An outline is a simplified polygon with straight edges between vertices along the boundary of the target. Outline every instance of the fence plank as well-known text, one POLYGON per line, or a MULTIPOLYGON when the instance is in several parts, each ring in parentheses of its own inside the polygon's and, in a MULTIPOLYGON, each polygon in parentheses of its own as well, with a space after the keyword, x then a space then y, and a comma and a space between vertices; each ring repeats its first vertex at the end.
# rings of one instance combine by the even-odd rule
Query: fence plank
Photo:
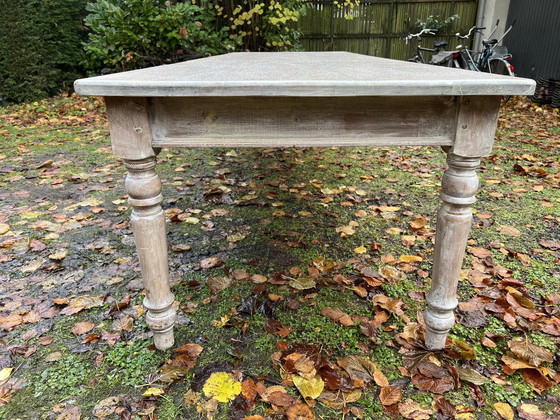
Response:
POLYGON ((431 15, 437 15, 444 19, 454 14, 458 14, 460 18, 454 21, 443 33, 439 33, 437 37, 423 39, 423 45, 428 46, 436 40, 447 40, 452 48, 456 43, 455 32, 466 33, 476 22, 478 0, 361 0, 359 5, 352 9, 336 7, 333 0, 310 0, 307 14, 301 18, 299 27, 303 34, 302 43, 304 49, 310 51, 341 50, 405 60, 412 55, 412 47, 404 43, 404 38, 408 33, 417 32, 416 19, 424 21, 431 15), (351 14, 352 19, 346 19, 345 14, 351 14))

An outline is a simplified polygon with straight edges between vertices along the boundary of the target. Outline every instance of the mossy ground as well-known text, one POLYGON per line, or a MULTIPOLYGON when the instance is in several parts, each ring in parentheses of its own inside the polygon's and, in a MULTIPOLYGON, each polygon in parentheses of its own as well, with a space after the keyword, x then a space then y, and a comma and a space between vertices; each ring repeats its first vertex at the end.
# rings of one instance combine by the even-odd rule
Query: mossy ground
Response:
MULTIPOLYGON (((406 245, 390 227, 409 233, 409 223, 417 214, 429 217, 429 229, 433 231, 438 200, 438 187, 445 166, 444 153, 432 148, 377 149, 367 148, 320 148, 316 149, 162 150, 157 169, 164 181, 162 206, 170 215, 176 207, 201 219, 197 225, 168 220, 168 246, 191 245, 191 251, 170 253, 171 280, 179 308, 195 308, 182 315, 176 333, 176 344, 197 343, 205 347, 194 370, 181 382, 171 385, 157 405, 158 419, 197 418, 196 408, 185 404, 183 397, 198 369, 214 362, 228 362, 246 375, 276 383, 282 380, 269 359, 279 341, 318 344, 331 359, 357 353, 373 358, 390 381, 400 384, 406 396, 430 408, 435 395, 416 389, 398 369, 403 362, 393 335, 404 327, 402 320, 393 316, 371 344, 356 327, 343 327, 321 315, 321 308, 336 306, 350 315, 372 316, 372 303, 338 284, 301 292, 284 285, 267 285, 266 291, 282 297, 275 309, 276 319, 293 330, 285 339, 264 332, 265 316, 236 314, 239 304, 254 293, 255 284, 245 279, 211 295, 206 280, 224 275, 224 266, 200 271, 199 260, 220 255, 226 267, 269 277, 278 271, 299 267, 304 270, 318 257, 341 262, 348 273, 353 272, 348 259, 357 258, 377 269, 386 255, 424 255, 418 269, 429 271, 433 246, 430 236, 406 245), (342 239, 335 229, 352 221, 360 222, 355 234, 342 239), (358 256, 354 249, 376 241, 382 250, 358 256), (204 193, 219 186, 230 191, 212 202, 204 193), (371 212, 372 206, 399 206, 393 214, 371 212), (230 313, 234 319, 225 328, 211 325, 230 313), (211 216, 215 209, 228 210, 227 215, 211 216), (286 302, 297 301, 298 309, 291 309, 286 302), (367 215, 355 216, 360 209, 367 215)), ((124 199, 123 166, 112 157, 101 102, 63 97, 2 110, 0 154, 2 164, 0 221, 12 227, 0 240, 17 239, 2 251, 9 259, 0 264, 4 304, 22 301, 22 308, 39 302, 76 295, 108 294, 105 305, 73 315, 44 319, 4 332, 0 343, 11 348, 9 364, 17 368, 13 375, 27 381, 0 410, 0 419, 51 419, 68 404, 81 406, 84 418, 93 418, 92 409, 99 401, 111 396, 126 396, 138 402, 147 386, 146 378, 174 353, 153 351, 143 318, 135 321, 132 331, 122 333, 120 342, 111 346, 102 340, 86 344, 70 331, 77 321, 94 321, 96 331, 111 330, 110 306, 128 293, 132 293, 132 306, 141 304, 138 265, 127 220, 131 210, 124 199), (31 252, 26 245, 35 238, 48 245, 45 251, 31 252), (69 254, 62 262, 51 261, 47 255, 64 248, 69 254), (32 223, 43 220, 53 223, 53 229, 35 228, 32 223), (42 261, 34 271, 21 270, 38 259, 42 261), (59 360, 45 363, 46 356, 60 351, 59 360), (18 350, 35 346, 37 350, 27 357, 18 350), (39 344, 40 337, 52 337, 52 344, 39 344), (94 198, 100 204, 73 206, 94 198)), ((501 121, 495 155, 483 161, 479 199, 474 206, 475 221, 469 246, 487 247, 496 240, 505 248, 531 256, 528 265, 491 247, 495 261, 513 271, 513 277, 525 283, 534 298, 560 292, 560 274, 554 252, 540 249, 539 240, 560 238, 560 191, 551 179, 557 179, 558 118, 544 117, 542 125, 527 124, 521 133, 515 121, 525 121, 532 108, 508 108, 501 121), (514 164, 545 167, 549 178, 532 177, 515 170, 514 164), (504 225, 514 226, 522 233, 518 238, 502 234, 496 228, 504 225), (475 214, 491 215, 480 220, 475 214)), ((490 315, 487 327, 468 329, 457 323, 450 334, 474 347, 479 364, 498 369, 509 339, 521 335, 490 315), (485 330, 503 335, 495 349, 479 344, 485 330)), ((555 397, 560 397, 559 385, 538 396, 516 372, 504 386, 491 382, 481 387, 487 404, 476 411, 476 419, 494 418, 493 402, 537 403, 543 412, 553 415, 555 397)), ((405 299, 406 313, 413 321, 426 303, 410 297, 411 292, 428 291, 430 279, 413 270, 403 282, 382 284, 380 293, 405 299)), ((375 387, 354 405, 364 409, 364 418, 385 419, 375 387)), ((475 406, 466 386, 445 394, 453 405, 475 406)), ((557 354, 558 338, 538 332, 528 333, 533 342, 557 354)), ((318 404, 314 410, 318 418, 342 418, 342 412, 318 404)), ((460 300, 468 300, 476 292, 466 280, 459 285, 460 300)), ((234 418, 227 404, 221 404, 216 418, 234 418)), ((252 414, 269 413, 262 404, 252 414)))

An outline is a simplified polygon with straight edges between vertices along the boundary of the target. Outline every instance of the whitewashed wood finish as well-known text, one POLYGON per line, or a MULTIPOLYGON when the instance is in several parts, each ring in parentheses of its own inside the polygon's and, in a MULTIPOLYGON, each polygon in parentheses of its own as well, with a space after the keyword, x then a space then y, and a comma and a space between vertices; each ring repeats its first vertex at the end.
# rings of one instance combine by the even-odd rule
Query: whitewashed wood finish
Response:
POLYGON ((105 97, 112 147, 114 154, 123 159, 142 159, 156 155, 152 145, 152 141, 149 117, 148 116, 148 100, 144 98, 110 97, 105 97))
POLYGON ((498 118, 500 97, 492 96, 479 96, 475 97, 463 97, 459 98, 459 103, 457 119, 455 125, 455 138, 452 151, 456 155, 468 157, 476 157, 487 156, 491 154, 498 118))
POLYGON ((74 85, 76 92, 83 95, 110 96, 166 97, 229 96, 288 96, 311 97, 344 96, 411 96, 444 95, 458 96, 471 95, 531 95, 535 87, 534 80, 393 60, 345 52, 276 52, 272 53, 233 53, 168 65, 77 80, 74 85))
POLYGON ((385 97, 317 98, 225 97, 218 101, 214 98, 152 98, 151 103, 153 145, 159 147, 189 146, 194 147, 274 147, 344 145, 348 146, 429 145, 443 146, 453 144, 457 104, 453 97, 428 96, 424 97, 385 97))
POLYGON ((472 220, 472 214, 470 207, 475 201, 475 196, 479 183, 476 171, 480 163, 480 157, 461 157, 454 154, 449 150, 447 159, 448 167, 442 179, 441 205, 437 217, 436 236, 431 288, 427 296, 428 307, 424 314, 424 318, 427 329, 425 343, 428 349, 442 349, 445 345, 447 334, 455 322, 454 311, 458 303, 456 295, 456 290, 472 220))
POLYGON ((154 341, 156 348, 163 350, 172 347, 174 343, 173 328, 176 317, 176 313, 172 306, 174 297, 170 290, 168 279, 168 267, 167 244, 165 225, 165 216, 160 205, 162 200, 160 179, 155 171, 156 157, 149 157, 141 160, 124 160, 125 165, 129 172, 124 183, 129 197, 128 201, 132 206, 131 223, 141 268, 142 276, 146 294, 143 304, 147 310, 146 321, 154 335, 154 341))
POLYGON ((242 53, 76 81, 75 87, 78 94, 105 95, 113 150, 124 161, 129 172, 125 184, 133 210, 131 220, 146 293, 147 323, 154 333, 155 346, 160 350, 173 346, 173 326, 176 315, 172 305, 174 298, 169 288, 165 220, 161 205, 161 183, 155 170, 157 150, 162 147, 269 146, 400 145, 442 145, 448 153, 448 168, 442 182, 442 203, 438 214, 432 283, 424 316, 427 327, 426 344, 431 350, 444 348, 446 336, 454 321, 453 311, 457 304, 456 289, 472 218, 470 207, 479 183, 475 172, 481 157, 491 152, 499 104, 499 95, 533 94, 535 81, 417 64, 337 52, 331 53, 242 53))

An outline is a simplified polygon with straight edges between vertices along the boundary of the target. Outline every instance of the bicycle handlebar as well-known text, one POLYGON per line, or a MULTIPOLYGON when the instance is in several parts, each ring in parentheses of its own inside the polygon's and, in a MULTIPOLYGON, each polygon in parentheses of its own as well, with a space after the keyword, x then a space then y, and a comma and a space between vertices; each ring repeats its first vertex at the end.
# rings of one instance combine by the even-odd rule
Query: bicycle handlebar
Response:
POLYGON ((408 34, 405 38, 406 43, 408 44, 408 41, 415 37, 420 41, 421 39, 421 35, 426 34, 432 35, 436 35, 437 31, 436 29, 429 29, 428 28, 421 30, 419 33, 415 34, 408 34))
POLYGON ((486 27, 477 27, 476 25, 471 28, 470 28, 469 32, 465 35, 463 36, 459 34, 461 33, 456 33, 455 36, 460 39, 467 39, 471 37, 473 32, 478 32, 482 30, 486 29, 486 27))

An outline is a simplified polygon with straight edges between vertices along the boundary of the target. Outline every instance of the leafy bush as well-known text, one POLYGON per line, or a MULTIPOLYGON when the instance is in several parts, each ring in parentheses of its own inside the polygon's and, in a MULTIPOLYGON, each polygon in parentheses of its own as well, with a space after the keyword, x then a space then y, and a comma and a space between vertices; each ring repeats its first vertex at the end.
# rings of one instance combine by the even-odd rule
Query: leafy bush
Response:
POLYGON ((98 0, 86 7, 90 13, 84 21, 90 32, 85 48, 88 58, 88 67, 96 71, 106 68, 119 71, 181 61, 192 58, 248 49, 253 51, 294 49, 298 47, 299 31, 293 27, 305 9, 301 0, 266 0, 259 2, 251 0, 240 1, 232 0, 205 0, 199 4, 194 0, 173 1, 147 0, 98 0))
POLYGON ((228 28, 230 35, 230 39, 234 40, 241 50, 262 51, 285 51, 300 48, 299 40, 301 33, 296 25, 300 18, 312 4, 298 0, 248 0, 244 1, 234 0, 215 0, 214 7, 218 13, 218 23, 228 28))
POLYGON ((88 66, 93 69, 107 68, 121 70, 127 70, 174 62, 203 55, 224 53, 235 49, 234 41, 230 40, 226 28, 215 30, 216 12, 214 8, 199 6, 188 1, 172 3, 168 1, 163 4, 156 0, 99 0, 86 8, 90 13, 84 20, 90 31, 88 41, 84 46, 89 59, 88 66))
POLYGON ((30 101, 56 93, 69 86, 81 71, 80 63, 83 59, 81 43, 86 32, 80 22, 85 13, 86 0, 0 0, 0 97, 11 102, 30 101))
POLYGON ((421 19, 416 19, 416 27, 421 30, 429 28, 430 29, 434 29, 439 31, 445 29, 454 21, 459 18, 459 14, 455 14, 445 19, 437 15, 431 15, 427 17, 426 21, 422 21, 421 19))

